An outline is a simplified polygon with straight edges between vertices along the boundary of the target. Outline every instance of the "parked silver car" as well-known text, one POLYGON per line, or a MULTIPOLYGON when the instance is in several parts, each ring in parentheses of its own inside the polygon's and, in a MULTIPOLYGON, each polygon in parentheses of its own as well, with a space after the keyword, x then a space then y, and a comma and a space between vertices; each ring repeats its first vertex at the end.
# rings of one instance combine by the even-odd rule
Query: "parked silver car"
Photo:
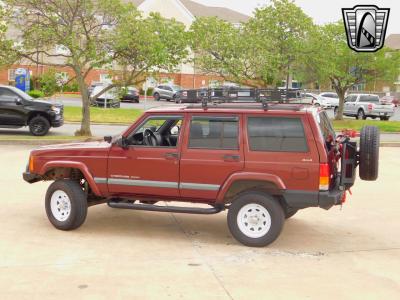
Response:
POLYGON ((175 101, 182 89, 180 86, 176 85, 159 85, 154 89, 153 94, 155 100, 158 101, 162 99, 166 99, 168 101, 173 100, 175 101))
POLYGON ((378 95, 368 94, 352 94, 345 97, 344 110, 343 114, 346 116, 353 116, 357 119, 365 119, 368 117, 374 118, 379 118, 382 120, 388 120, 394 113, 394 105, 390 103, 386 104, 381 103, 378 95))

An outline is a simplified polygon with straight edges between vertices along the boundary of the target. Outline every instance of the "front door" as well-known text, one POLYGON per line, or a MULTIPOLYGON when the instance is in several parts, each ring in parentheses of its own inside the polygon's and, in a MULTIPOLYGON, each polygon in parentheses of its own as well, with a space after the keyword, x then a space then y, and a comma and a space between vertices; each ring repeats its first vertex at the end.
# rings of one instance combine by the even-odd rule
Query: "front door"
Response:
POLYGON ((114 145, 110 151, 109 157, 108 174, 107 182, 110 193, 117 194, 122 196, 125 194, 131 196, 132 194, 156 197, 177 198, 179 195, 179 168, 180 130, 183 120, 183 115, 168 116, 154 115, 150 115, 127 136, 129 146, 124 148, 114 145))
POLYGON ((22 103, 17 105, 16 100, 21 98, 18 95, 11 91, 6 88, 0 87, 0 125, 21 126, 25 125, 25 116, 23 111, 24 109, 22 103))
POLYGON ((181 197, 195 199, 205 199, 211 202, 215 201, 218 193, 222 185, 231 174, 244 169, 244 159, 242 143, 242 137, 240 132, 241 116, 238 114, 202 114, 192 114, 188 116, 188 121, 185 127, 185 136, 181 152, 180 173, 180 189, 181 197))
POLYGON ((356 114, 355 107, 356 109, 355 102, 357 98, 357 95, 350 95, 345 98, 344 109, 344 113, 347 114, 351 115, 352 114, 356 114))

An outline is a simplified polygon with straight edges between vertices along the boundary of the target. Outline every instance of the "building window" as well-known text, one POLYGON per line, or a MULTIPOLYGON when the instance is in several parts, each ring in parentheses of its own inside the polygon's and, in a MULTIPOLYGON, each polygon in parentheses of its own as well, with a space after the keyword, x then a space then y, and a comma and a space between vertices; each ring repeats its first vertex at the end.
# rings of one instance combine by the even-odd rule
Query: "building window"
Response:
POLYGON ((109 74, 100 74, 100 82, 105 83, 111 83, 112 79, 112 76, 109 74))
POLYGON ((16 69, 8 69, 8 81, 15 81, 16 75, 15 73, 16 69))

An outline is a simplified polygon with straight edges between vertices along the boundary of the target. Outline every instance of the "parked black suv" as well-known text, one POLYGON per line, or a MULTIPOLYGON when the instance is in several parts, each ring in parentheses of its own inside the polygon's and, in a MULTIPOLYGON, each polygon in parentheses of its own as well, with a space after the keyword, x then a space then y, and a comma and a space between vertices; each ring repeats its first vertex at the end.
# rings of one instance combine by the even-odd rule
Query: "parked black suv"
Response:
POLYGON ((53 104, 49 102, 38 99, 35 99, 15 87, 0 85, 0 128, 19 128, 24 126, 28 126, 32 135, 38 136, 42 136, 46 135, 51 127, 59 127, 63 125, 63 105, 59 104, 53 104))

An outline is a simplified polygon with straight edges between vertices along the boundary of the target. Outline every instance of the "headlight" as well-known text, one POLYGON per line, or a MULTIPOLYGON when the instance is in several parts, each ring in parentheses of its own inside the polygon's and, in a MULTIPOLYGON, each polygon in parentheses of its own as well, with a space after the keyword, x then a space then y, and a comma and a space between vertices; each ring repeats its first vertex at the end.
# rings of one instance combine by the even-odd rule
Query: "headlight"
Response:
POLYGON ((52 106, 51 109, 53 111, 57 114, 60 114, 61 110, 59 107, 52 106))

